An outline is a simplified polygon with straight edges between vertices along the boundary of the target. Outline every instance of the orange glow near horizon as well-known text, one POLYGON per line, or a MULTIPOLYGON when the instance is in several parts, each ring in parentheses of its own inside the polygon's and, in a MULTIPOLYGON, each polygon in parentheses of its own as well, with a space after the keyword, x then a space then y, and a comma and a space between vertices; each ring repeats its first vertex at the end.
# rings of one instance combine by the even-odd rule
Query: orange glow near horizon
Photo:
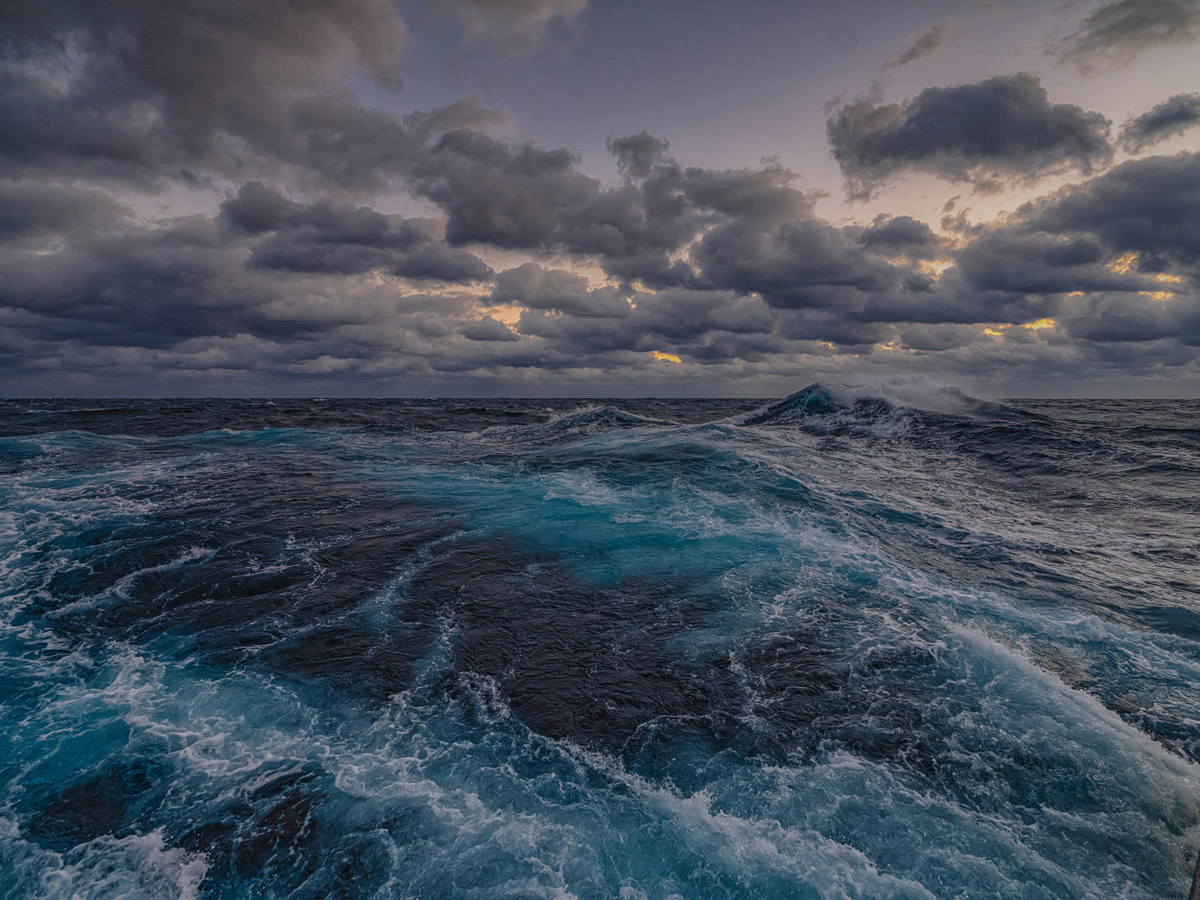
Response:
POLYGON ((682 362, 681 358, 677 355, 656 350, 651 353, 656 360, 679 364, 682 362))

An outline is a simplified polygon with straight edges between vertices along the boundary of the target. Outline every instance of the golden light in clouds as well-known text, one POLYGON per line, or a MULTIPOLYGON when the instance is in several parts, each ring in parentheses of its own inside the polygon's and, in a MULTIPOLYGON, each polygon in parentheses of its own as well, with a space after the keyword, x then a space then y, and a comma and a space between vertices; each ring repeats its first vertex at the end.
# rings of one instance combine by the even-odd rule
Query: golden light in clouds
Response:
POLYGON ((1140 294, 1156 301, 1166 301, 1174 296, 1174 292, 1164 291, 1141 291, 1140 294))
POLYGON ((1036 331, 1044 329, 1057 327, 1057 322, 1052 318, 1043 318, 1032 322, 1023 324, 1021 327, 1036 331))
POLYGON ((1167 283, 1177 284, 1182 282, 1182 276, 1172 274, 1160 273, 1154 276, 1156 281, 1167 283))
POLYGON ((498 306, 484 307, 484 311, 489 315, 498 320, 511 327, 515 326, 520 321, 520 316, 524 308, 518 305, 502 305, 498 306))
POLYGON ((944 272, 954 265, 954 261, 947 259, 940 259, 938 260, 923 260, 918 265, 918 270, 924 274, 936 279, 941 277, 944 272))
POLYGON ((657 360, 679 364, 682 362, 679 356, 657 350, 652 352, 653 357, 657 360))
POLYGON ((1112 271, 1118 274, 1125 274, 1129 272, 1137 258, 1137 253, 1129 252, 1118 257, 1108 264, 1108 268, 1112 271))
POLYGON ((993 337, 1000 337, 1004 336, 1004 331, 989 327, 985 327, 982 332, 985 335, 993 337))

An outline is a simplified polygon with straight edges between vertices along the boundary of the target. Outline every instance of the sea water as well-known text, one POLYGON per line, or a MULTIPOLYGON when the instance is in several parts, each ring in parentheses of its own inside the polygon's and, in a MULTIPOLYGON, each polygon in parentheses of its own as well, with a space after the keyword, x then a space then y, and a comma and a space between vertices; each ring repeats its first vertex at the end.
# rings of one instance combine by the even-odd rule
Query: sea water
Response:
POLYGON ((0 897, 201 898, 1184 898, 1200 841, 1200 402, 980 402, 949 390, 812 386, 774 405, 755 401, 0 401, 0 897))

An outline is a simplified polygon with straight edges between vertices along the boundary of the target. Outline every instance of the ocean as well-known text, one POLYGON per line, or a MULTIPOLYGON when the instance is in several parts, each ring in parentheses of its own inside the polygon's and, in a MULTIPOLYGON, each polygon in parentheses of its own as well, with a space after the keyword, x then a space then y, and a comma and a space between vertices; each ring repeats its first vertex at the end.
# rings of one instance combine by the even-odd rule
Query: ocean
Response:
POLYGON ((815 384, 783 400, 340 400, 0 401, 0 896, 8 898, 910 898, 1186 898, 1200 842, 1200 401, 980 401, 951 390, 900 384, 870 388, 815 384))

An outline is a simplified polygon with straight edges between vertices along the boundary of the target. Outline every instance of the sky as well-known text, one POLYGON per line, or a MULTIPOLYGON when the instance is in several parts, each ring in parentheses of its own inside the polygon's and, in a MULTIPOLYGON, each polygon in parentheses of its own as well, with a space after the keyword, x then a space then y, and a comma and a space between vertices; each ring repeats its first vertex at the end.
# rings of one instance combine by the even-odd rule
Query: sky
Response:
POLYGON ((951 386, 982 397, 1200 397, 1200 0, 1066 0, 1062 2, 585 0, 15 0, 0 7, 0 396, 324 396, 782 396, 816 381, 865 384, 901 379, 951 386))

